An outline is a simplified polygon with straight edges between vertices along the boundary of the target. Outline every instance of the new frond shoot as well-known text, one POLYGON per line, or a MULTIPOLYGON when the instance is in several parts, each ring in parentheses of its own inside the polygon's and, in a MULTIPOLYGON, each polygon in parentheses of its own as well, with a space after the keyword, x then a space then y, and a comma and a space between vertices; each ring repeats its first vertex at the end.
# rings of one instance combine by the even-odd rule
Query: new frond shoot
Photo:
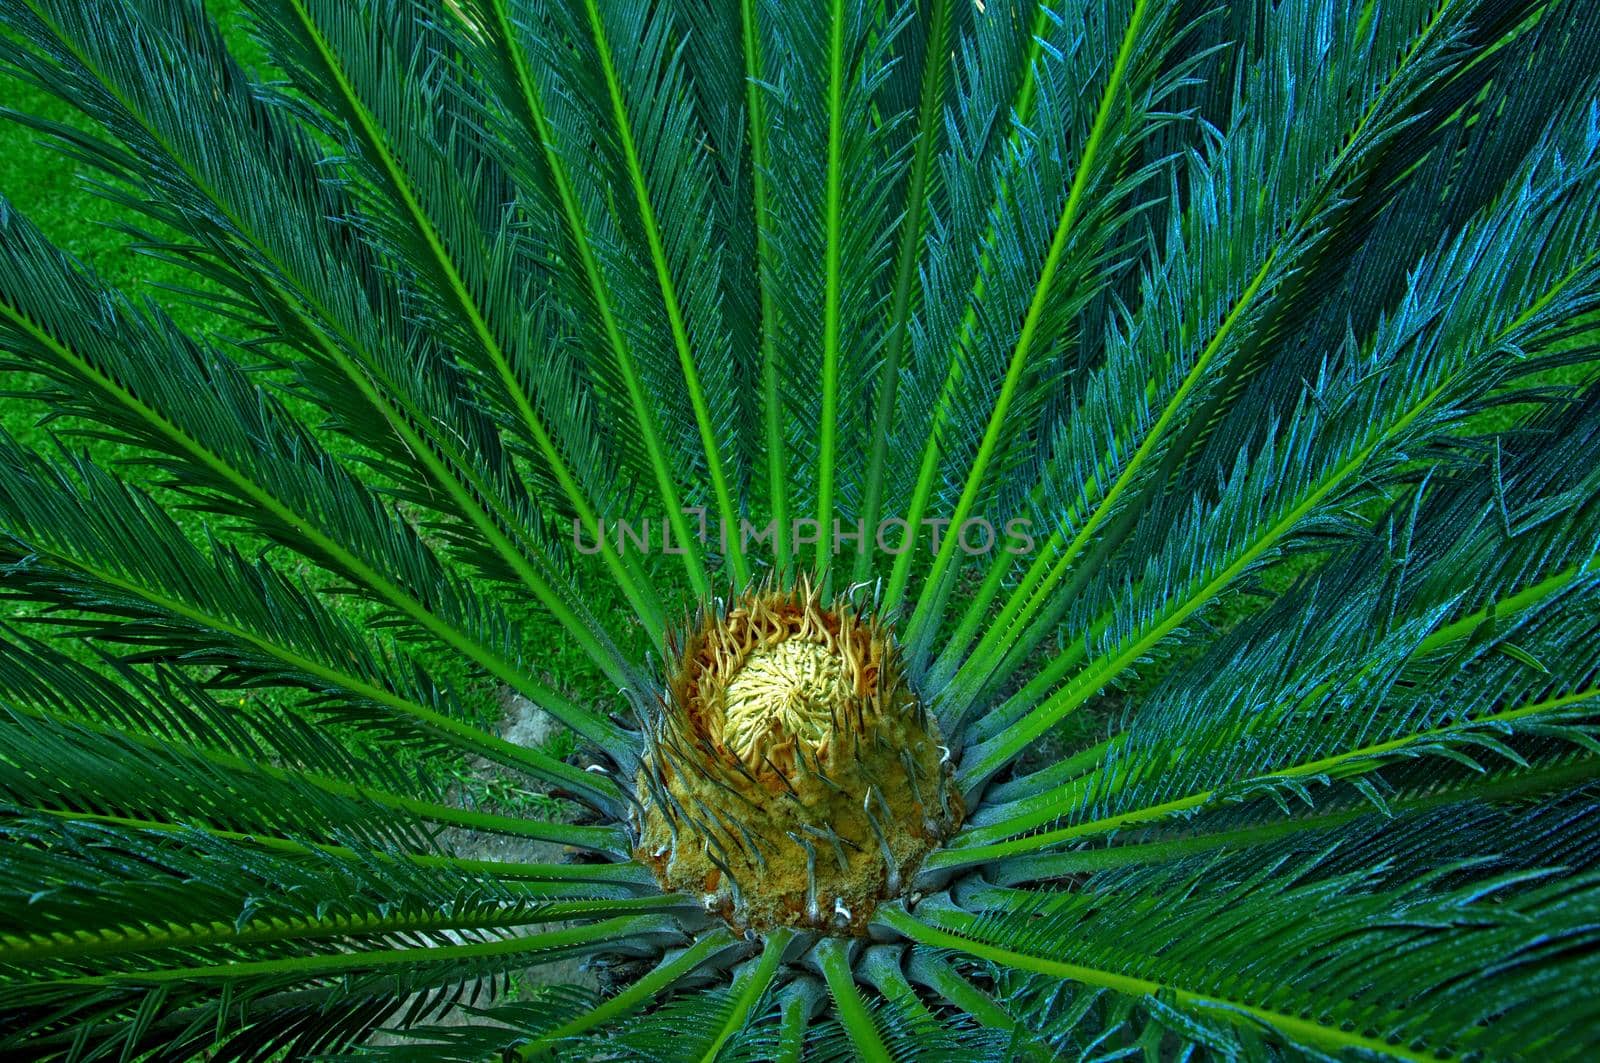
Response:
POLYGON ((954 784, 950 752, 935 721, 909 686, 892 632, 875 618, 861 616, 845 596, 826 604, 812 583, 787 590, 760 588, 702 612, 679 648, 661 707, 647 726, 648 745, 635 790, 643 820, 635 856, 652 869, 665 889, 700 896, 705 907, 739 930, 789 927, 864 936, 879 903, 902 895, 927 853, 960 826, 963 805, 954 784))

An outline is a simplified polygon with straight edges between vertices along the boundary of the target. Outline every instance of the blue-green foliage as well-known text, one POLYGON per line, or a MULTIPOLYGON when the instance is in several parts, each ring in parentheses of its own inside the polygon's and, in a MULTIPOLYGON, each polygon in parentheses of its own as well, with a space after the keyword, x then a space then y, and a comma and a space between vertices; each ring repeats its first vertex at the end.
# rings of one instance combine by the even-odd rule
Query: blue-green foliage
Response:
POLYGON ((1594 1030, 1600 602, 1600 6, 1590 0, 1291 0, 1211 6, 1186 0, 727 0, 245 0, 227 37, 197 0, 9 0, 0 41, 8 117, 86 182, 160 281, 140 291, 60 250, 10 199, 0 197, 0 368, 8 390, 0 481, 0 1049, 28 1058, 673 1059, 1584 1058, 1594 1030), (731 929, 631 858, 640 812, 633 779, 685 617, 755 585, 810 577, 893 622, 913 685, 941 727, 967 818, 857 939, 731 929), (537 749, 489 721, 528 703, 567 730, 537 749), (1023 551, 968 549, 965 522, 1030 529, 1023 551), (634 550, 617 525, 650 526, 653 549, 634 550))

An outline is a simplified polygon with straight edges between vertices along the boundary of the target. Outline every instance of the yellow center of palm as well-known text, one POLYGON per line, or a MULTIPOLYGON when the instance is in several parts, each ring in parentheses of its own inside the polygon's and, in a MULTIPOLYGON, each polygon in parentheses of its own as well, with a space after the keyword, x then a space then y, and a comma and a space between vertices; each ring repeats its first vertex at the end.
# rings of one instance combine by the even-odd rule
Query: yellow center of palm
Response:
POLYGON ((793 737, 814 751, 824 746, 833 730, 836 709, 844 705, 851 692, 841 658, 824 645, 799 639, 790 639, 752 651, 728 682, 725 690, 723 740, 727 748, 750 766, 760 766, 764 754, 793 737))

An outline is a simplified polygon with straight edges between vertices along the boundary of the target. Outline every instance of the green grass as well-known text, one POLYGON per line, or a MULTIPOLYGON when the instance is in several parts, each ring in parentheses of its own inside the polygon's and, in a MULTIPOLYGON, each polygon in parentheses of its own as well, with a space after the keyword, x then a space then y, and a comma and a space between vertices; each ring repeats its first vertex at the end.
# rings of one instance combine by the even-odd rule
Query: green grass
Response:
MULTIPOLYGON (((40 134, 21 123, 0 119, 0 192, 59 246, 95 269, 106 281, 134 295, 157 294, 156 285, 194 283, 185 270, 136 251, 130 238, 113 226, 127 214, 103 199, 81 173, 78 165, 44 142, 40 134)), ((0 69, 0 107, 77 128, 87 128, 85 120, 72 108, 42 90, 0 69)), ((23 397, 0 398, 0 427, 32 445, 46 440, 35 424, 42 412, 38 403, 23 397)), ((262 52, 244 30, 237 0, 210 0, 207 6, 222 24, 231 48, 247 62, 258 61, 262 52)), ((226 324, 192 305, 169 299, 162 301, 176 322, 188 331, 203 334, 217 333, 226 324)), ((120 458, 121 453, 109 444, 94 441, 86 446, 94 457, 120 458)))

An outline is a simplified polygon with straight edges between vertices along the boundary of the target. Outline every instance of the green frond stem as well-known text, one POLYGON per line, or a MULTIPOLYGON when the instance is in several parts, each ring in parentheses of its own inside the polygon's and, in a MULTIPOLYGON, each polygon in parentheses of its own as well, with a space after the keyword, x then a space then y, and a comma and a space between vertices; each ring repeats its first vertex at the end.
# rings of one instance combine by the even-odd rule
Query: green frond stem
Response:
POLYGON ((858 1058, 869 1063, 890 1063, 891 1057, 856 984, 850 957, 851 942, 837 937, 825 937, 815 947, 815 954, 833 1000, 835 1013, 847 1033, 858 1058))
POLYGON ((715 1063, 724 1045, 743 1028, 756 1005, 766 994, 772 985, 783 955, 795 936, 792 930, 781 927, 765 932, 761 954, 752 966, 748 967, 733 984, 737 993, 731 1011, 701 1059, 701 1063, 715 1063))
POLYGON ((939 1021, 927 1004, 923 1002, 902 969, 900 955, 907 950, 904 946, 870 945, 855 966, 862 980, 874 989, 901 1021, 907 1020, 926 1029, 937 1027, 939 1021))
MULTIPOLYGON (((404 390, 378 368, 380 363, 319 295, 316 283, 293 268, 269 235, 256 231, 228 197, 213 185, 160 127, 144 113, 113 78, 32 0, 25 0, 29 9, 79 65, 93 77, 196 189, 274 272, 260 275, 261 283, 292 313, 318 348, 385 421, 497 553, 608 676, 620 685, 629 685, 621 653, 576 616, 543 576, 529 564, 527 547, 512 543, 509 534, 520 525, 468 459, 457 450, 448 433, 430 433, 425 440, 418 428, 429 420, 403 398, 404 390), (364 353, 361 365, 354 362, 345 349, 364 353)), ((647 627, 654 615, 657 627, 650 630, 652 641, 659 641, 659 604, 653 612, 636 601, 647 627)))
MULTIPOLYGON (((1535 607, 1586 577, 1600 572, 1600 557, 1573 565, 1441 627, 1422 640, 1411 653, 1410 659, 1415 660, 1439 653, 1461 641, 1476 637, 1488 626, 1509 620, 1517 614, 1535 607)), ((1308 706, 1332 689, 1332 682, 1326 681, 1311 688, 1299 701, 1301 707, 1308 706)), ((1052 774, 1028 785, 1036 794, 1065 781, 1052 774)), ((1000 787, 989 794, 990 801, 1003 800, 1000 787)), ((1120 744, 1121 736, 1115 736, 1109 742, 1120 744)), ((1070 759, 1078 762, 1081 754, 1070 759)))
MULTIPOLYGON (((929 668, 927 681, 931 687, 949 691, 968 650, 984 625, 988 610, 1011 574, 1012 560, 1008 556, 991 564, 985 578, 973 595, 956 628, 949 636, 942 651, 929 668)), ((941 710, 941 722, 954 730, 952 721, 960 720, 973 698, 956 698, 952 692, 945 695, 944 703, 949 707, 941 710)), ((1024 581, 1037 568, 1045 563, 1042 559, 1051 553, 1059 537, 1059 527, 1038 552, 1024 575, 1024 581)), ((990 623, 997 628, 1010 622, 1003 612, 990 623)), ((1062 525, 1075 518, 1076 508, 1068 507, 1062 525)), ((1091 477, 1084 487, 1085 493, 1095 490, 1096 480, 1091 477)))
POLYGON ((695 903, 680 896, 647 896, 634 898, 557 900, 524 910, 486 910, 476 915, 434 911, 395 911, 319 917, 257 917, 242 925, 232 920, 201 923, 156 923, 142 926, 24 935, 0 934, 0 962, 7 964, 53 964, 64 960, 176 949, 190 950, 212 946, 243 946, 277 942, 356 938, 372 935, 398 935, 426 931, 469 931, 508 929, 567 920, 606 919, 647 912, 656 913, 695 903))
POLYGON ((912 981, 924 986, 974 1019, 981 1025, 1000 1030, 1010 1030, 1016 1027, 1016 1022, 991 996, 974 985, 932 949, 912 947, 906 971, 912 981))
MULTIPOLYGON (((1067 841, 1104 834, 1126 826, 1148 823, 1204 808, 1223 793, 1219 790, 1209 789, 1153 805, 1008 841, 997 841, 1068 814, 1075 805, 1071 789, 1050 809, 959 835, 946 848, 931 854, 923 866, 930 871, 972 866, 1014 855, 1035 852, 1067 841)), ((1539 715, 1560 713, 1600 697, 1600 687, 1593 687, 1436 727, 1271 771, 1240 781, 1239 785, 1267 784, 1280 779, 1340 779, 1376 770, 1392 757, 1426 752, 1428 744, 1483 728, 1499 728, 1539 715)))
MULTIPOLYGON (((521 45, 506 0, 491 0, 490 5, 509 65, 521 94, 521 102, 535 142, 539 144, 568 228, 568 232, 593 297, 601 325, 625 385, 669 521, 692 587, 702 600, 711 598, 711 588, 697 541, 688 526, 681 498, 669 467, 658 420, 646 394, 629 346, 613 308, 613 299, 595 253, 578 197, 556 146, 556 140, 528 55, 521 45)), ((516 383, 513 375, 507 377, 508 387, 516 383)), ((604 544, 604 535, 596 536, 604 544)))
POLYGON ((67 822, 88 822, 165 835, 180 835, 197 832, 226 841, 291 856, 310 857, 332 857, 345 860, 401 863, 422 868, 458 871, 464 876, 494 876, 503 886, 514 885, 516 891, 567 899, 575 896, 592 896, 591 890, 569 891, 566 883, 609 889, 658 893, 660 889, 651 873, 640 865, 631 862, 552 864, 472 859, 435 854, 376 852, 345 846, 306 842, 260 834, 220 830, 204 825, 151 820, 51 809, 29 809, 27 814, 45 816, 67 822))
MULTIPOLYGON (((819 529, 832 529, 834 517, 834 490, 838 410, 842 283, 844 149, 845 13, 843 0, 834 0, 832 5, 828 99, 829 121, 826 188, 823 220, 825 241, 824 264, 823 351, 821 386, 817 520, 819 529)), ((819 533, 814 568, 826 592, 831 555, 830 537, 819 533)))
MULTIPOLYGON (((502 508, 492 517, 474 498, 494 498, 470 463, 457 454, 447 467, 429 446, 438 444, 434 437, 424 441, 411 426, 415 421, 404 410, 394 410, 368 379, 331 344, 324 345, 320 338, 317 344, 333 357, 365 398, 381 412, 429 472, 536 597, 602 671, 618 686, 627 686, 630 681, 622 655, 608 635, 602 634, 603 641, 529 564, 523 551, 514 546, 501 528, 516 528, 516 519, 502 508), (460 478, 451 473, 451 468, 464 470, 460 478)), ((658 644, 665 629, 658 608, 641 598, 631 581, 621 583, 652 644, 658 644)))
POLYGON ((986 793, 984 804, 968 818, 968 825, 982 825, 996 821, 1035 802, 1097 771, 1108 756, 1120 750, 1125 741, 1125 735, 1117 735, 1065 757, 1038 771, 996 785, 986 793))
MULTIPOLYGON (((1003 660, 1026 653, 1029 643, 1018 645, 1009 636, 1026 626, 1049 599, 1062 578, 1164 440, 1178 414, 1247 311, 1252 308, 1284 249, 1292 246, 1338 188, 1339 177, 1365 144, 1364 136, 1412 65, 1417 61, 1453 9, 1453 3, 1439 3, 1348 132, 1313 193, 1302 202, 1293 224, 1286 228, 1202 350, 1193 367, 1150 427, 1115 481, 1095 503, 1090 496, 1100 485, 1095 478, 1085 483, 1079 500, 1040 550, 969 659, 956 668, 956 702, 973 699, 990 676, 1003 671, 1003 660), (1064 529, 1074 519, 1077 505, 1095 507, 1063 552, 1064 529)), ((967 637, 952 642, 939 669, 952 669, 994 599, 980 594, 971 602, 961 628, 967 637)), ((1096 545, 1101 552, 1110 551, 1118 537, 1109 537, 1096 545)), ((1008 570, 1011 559, 1003 554, 994 564, 1008 570)), ((1106 468, 1113 465, 1112 455, 1107 455, 1106 468)))
MULTIPOLYGON (((1376 427, 1371 439, 1299 496, 1272 525, 1246 545, 1201 588, 1163 611, 1159 619, 1136 632, 1120 650, 1099 659, 999 734, 971 749, 960 770, 963 787, 970 790, 982 784, 1031 742, 1119 676, 1203 606, 1210 602, 1256 561, 1285 538, 1336 489, 1356 476, 1374 454, 1399 437, 1456 383, 1455 374, 1445 378, 1390 423, 1376 427)), ((1600 254, 1591 254, 1555 282, 1489 342, 1488 350, 1505 342, 1558 296, 1565 287, 1587 270, 1600 254)), ((1060 676, 1052 664, 1040 674, 1051 673, 1053 681, 1060 676)), ((1001 712, 1013 712, 1016 706, 1008 704, 1001 712)))
POLYGON ((124 972, 118 974, 51 979, 35 983, 41 988, 90 988, 141 985, 183 984, 203 980, 238 981, 255 978, 288 978, 306 980, 333 977, 359 972, 414 965, 419 962, 441 963, 526 957, 536 963, 562 956, 598 951, 612 945, 637 943, 640 938, 669 932, 659 916, 627 916, 606 919, 596 923, 478 943, 311 954, 280 959, 124 972))
POLYGON ((625 834, 618 826, 583 826, 482 812, 415 799, 310 772, 296 771, 197 746, 178 746, 153 736, 125 731, 101 724, 11 705, 9 711, 63 728, 77 729, 125 741, 147 749, 195 759, 228 771, 298 784, 359 804, 374 805, 437 824, 504 836, 542 841, 626 858, 631 848, 625 834))
POLYGON ((756 268, 759 296, 764 439, 767 462, 769 500, 773 518, 779 530, 776 540, 776 566, 780 576, 790 572, 792 564, 789 536, 782 531, 790 527, 783 405, 779 388, 776 309, 770 247, 767 134, 762 84, 763 70, 759 27, 756 14, 757 0, 739 0, 744 68, 745 108, 747 113, 756 245, 756 268))
MULTIPOLYGON (((613 116, 681 367, 703 447, 722 528, 736 529, 738 516, 719 451, 712 416, 705 397, 655 211, 646 182, 606 30, 596 0, 585 0, 585 6, 610 98, 613 116)), ((728 534, 728 558, 736 586, 747 586, 750 575, 739 534, 728 534)))
MULTIPOLYGON (((369 352, 359 366, 327 338, 322 329, 299 313, 294 300, 286 299, 319 347, 385 419, 501 557, 614 681, 627 685, 618 667, 620 655, 613 646, 596 647, 594 636, 528 564, 526 549, 509 543, 507 532, 519 528, 519 518, 507 510, 468 459, 461 455, 448 434, 429 434, 424 442, 415 426, 429 423, 402 398, 403 390, 377 367, 379 363, 369 352), (448 466, 441 462, 435 451, 450 459, 448 466), (478 500, 495 510, 488 514, 478 500), (384 385, 381 391, 373 387, 373 380, 384 385)), ((659 642, 665 627, 662 609, 648 583, 633 566, 624 564, 603 537, 592 504, 537 417, 529 423, 542 457, 588 532, 600 542, 603 558, 654 643, 659 642)), ((339 339, 355 351, 362 345, 320 302, 314 287, 298 280, 277 255, 230 214, 229 220, 283 276, 296 279, 295 292, 324 321, 333 323, 339 339)), ((225 203, 196 178, 197 187, 226 212, 225 203)), ((514 395, 521 397, 520 386, 513 385, 514 395)), ((268 282, 275 290, 278 282, 269 276, 268 282)), ((500 349, 490 348, 491 357, 500 349)))
MULTIPOLYGON (((1307 202, 1320 205, 1330 202, 1343 167, 1356 155, 1369 128, 1399 84, 1403 83, 1402 75, 1425 54, 1424 48, 1444 24, 1447 15, 1455 13, 1454 0, 1442 0, 1408 45, 1399 63, 1391 70, 1338 151, 1307 202)), ((1236 395, 1249 370, 1250 359, 1235 359, 1227 364, 1207 399, 1188 417, 1182 430, 1176 434, 1161 465, 1153 473, 1152 488, 1166 482, 1176 468, 1236 395)), ((1463 76, 1545 18, 1549 9, 1545 6, 1469 59, 1451 75, 1463 76)), ((1121 542, 1128 529, 1115 525, 1107 531, 1108 545, 1121 542)), ((1266 310, 1271 316, 1289 309, 1295 300, 1289 298, 1266 310)), ((1301 277, 1315 272, 1317 252, 1313 250, 1310 264, 1299 267, 1301 277)), ((1364 12, 1355 34, 1363 34, 1372 12, 1364 12)), ((1269 333, 1274 327, 1270 320, 1261 330, 1269 333)), ((1450 108, 1435 108, 1436 115, 1450 108)))
MULTIPOLYGON (((1119 475, 1063 550, 1063 530, 1076 518, 1076 512, 1070 510, 1035 558, 996 618, 989 625, 970 658, 957 670, 950 699, 957 704, 966 704, 995 671, 1004 656, 1023 648, 1014 641, 1015 630, 1023 630, 1050 598, 1055 587, 1112 512, 1113 508, 1156 450, 1195 387, 1199 385, 1272 272, 1279 250, 1273 249, 1208 340, 1190 370, 1153 423, 1119 475)), ((978 598, 971 605, 961 630, 975 630, 988 604, 978 598)), ((1084 488, 1081 502, 1086 505, 1097 484, 1091 480, 1084 488)), ((1010 557, 1003 557, 994 564, 1003 572, 1010 566, 1010 557)))
POLYGON ((1216 1019, 1244 1025, 1265 1024, 1303 1043, 1334 1053, 1358 1052, 1422 1063, 1437 1063, 1441 1057, 1431 1052, 1418 1052, 1387 1040, 1307 1018, 1209 994, 1196 993, 1174 983, 1163 983, 1087 966, 1056 961, 991 945, 973 937, 975 917, 959 912, 938 913, 938 924, 926 922, 896 906, 881 908, 877 920, 915 942, 933 947, 950 949, 1003 966, 1104 989, 1137 998, 1167 994, 1180 1006, 1196 1009, 1216 1019))
MULTIPOLYGON (((398 397, 391 383, 372 370, 359 367, 308 318, 301 318, 320 350, 344 373, 368 403, 380 414, 496 552, 609 679, 620 686, 630 685, 625 660, 606 632, 598 632, 582 620, 530 563, 523 549, 513 544, 504 530, 518 527, 516 518, 494 501, 495 495, 469 461, 435 435, 424 440, 413 426, 423 420, 398 397), (497 510, 492 515, 477 501, 482 498, 497 510), (374 384, 374 377, 387 385, 381 392, 374 384), (440 456, 440 452, 450 459, 448 465, 440 456)), ((643 601, 630 599, 653 644, 658 643, 664 629, 656 612, 651 612, 643 601)), ((354 338, 341 331, 341 338, 349 342, 354 338)), ((629 584, 623 584, 624 593, 631 593, 629 584)))
MULTIPOLYGON (((92 386, 129 411, 250 502, 300 534, 312 549, 424 630, 510 686, 604 749, 632 748, 618 726, 603 720, 532 678, 525 671, 457 629, 340 542, 318 529, 316 521, 296 512, 263 485, 213 452, 127 388, 58 340, 8 300, 0 296, 0 316, 29 337, 92 386)), ((458 730, 463 726, 451 721, 458 730)))
POLYGON ((600 1005, 537 1039, 515 1046, 516 1058, 526 1060, 544 1056, 562 1040, 586 1033, 646 1005, 734 945, 736 940, 726 928, 719 927, 701 936, 691 945, 667 957, 650 972, 600 1005))
MULTIPOLYGON (((518 528, 518 519, 496 500, 496 495, 472 464, 450 443, 436 434, 424 439, 414 426, 426 421, 401 398, 393 382, 373 368, 372 358, 359 366, 310 318, 294 310, 318 348, 343 374, 385 421, 497 553, 593 661, 613 682, 625 687, 629 681, 624 660, 609 635, 586 624, 529 563, 526 549, 513 543, 506 530, 518 528), (491 515, 479 499, 495 510, 491 515)), ((652 643, 658 642, 664 629, 658 605, 653 609, 619 578, 619 582, 634 605, 652 643)), ((313 295, 304 288, 296 289, 313 309, 319 309, 313 295)), ((356 338, 340 327, 338 337, 347 344, 354 344, 356 338)), ((285 304, 294 308, 296 302, 283 293, 285 304)), ((268 284, 277 290, 276 282, 269 279, 268 284)), ((323 307, 321 320, 329 320, 323 307)))
POLYGON ((1571 759, 1529 770, 1518 769, 1503 778, 1486 783, 1476 776, 1420 792, 1385 798, 1385 810, 1370 806, 1330 812, 1319 812, 1228 830, 1192 834, 1160 840, 1030 855, 999 861, 985 869, 986 878, 999 886, 1014 886, 1139 865, 1164 863, 1207 852, 1235 850, 1278 841, 1308 832, 1334 828, 1371 816, 1397 816, 1469 801, 1494 802, 1572 790, 1600 777, 1600 757, 1580 755, 1571 759))
MULTIPOLYGON (((1116 605, 1104 609, 1087 627, 1086 637, 1076 637, 1062 645, 1059 651, 1050 656, 1047 664, 1005 700, 987 708, 971 725, 972 740, 977 741, 993 736, 1022 717, 1027 710, 1044 699, 1055 685, 1088 657, 1090 645, 1103 637, 1116 618, 1116 605)), ((952 719, 952 726, 965 720, 968 713, 984 704, 979 697, 965 696, 958 701, 952 685, 949 703, 943 711, 952 719)), ((1044 623, 1044 617, 1035 623, 1044 623)), ((1003 674, 1003 668, 994 674, 1003 674)))
MULTIPOLYGON (((1097 766, 1106 754, 1122 746, 1126 734, 1115 734, 1107 740, 1027 776, 1003 782, 986 793, 984 806, 969 823, 980 825, 1020 816, 1060 803, 1061 788, 1070 785, 1078 793, 1104 784, 1097 766)), ((1411 654, 1412 659, 1435 653, 1477 632, 1491 616, 1503 620, 1570 585, 1589 568, 1600 570, 1600 561, 1573 567, 1536 585, 1540 593, 1520 592, 1441 628, 1422 641, 1411 654)), ((1021 715, 1017 711, 1005 712, 1007 706, 1025 706, 1042 697, 1062 671, 1082 660, 1086 652, 1081 642, 1071 643, 1052 663, 1051 667, 1023 686, 1006 706, 999 707, 974 730, 980 737, 998 732, 1021 715)), ((1311 687, 1293 706, 1279 709, 1284 714, 1307 710, 1334 688, 1331 679, 1311 687)))
POLYGON ((857 964, 857 968, 865 982, 878 992, 881 997, 896 1009, 914 1018, 914 1021, 925 1024, 935 1024, 939 1021, 930 1008, 920 998, 901 965, 901 954, 907 951, 904 946, 877 946, 870 946, 857 964))
MULTIPOLYGON (((1034 9, 1034 17, 1030 28, 1027 55, 1012 108, 1015 123, 1024 124, 1032 119, 1034 101, 1038 91, 1037 65, 1041 60, 1045 46, 1044 39, 1050 23, 1051 4, 1040 0, 1030 4, 1034 9)), ((976 308, 983 298, 985 270, 980 270, 967 311, 969 324, 964 323, 963 330, 968 332, 977 325, 976 308)), ((982 242, 982 255, 986 256, 991 248, 993 238, 993 223, 991 219, 989 233, 982 242)), ((1019 142, 1020 133, 1014 126, 1009 135, 1012 144, 1019 142)), ((1004 200, 1007 189, 1002 185, 999 199, 1004 200)))
MULTIPOLYGON (((1436 654, 1482 631, 1485 624, 1505 622, 1520 613, 1533 608, 1591 575, 1600 574, 1600 558, 1568 567, 1437 629, 1419 643, 1411 655, 1414 660, 1436 654)), ((1026 777, 1001 783, 988 792, 985 810, 999 812, 998 806, 1044 795, 1083 773, 1085 757, 1097 759, 1109 746, 1101 743, 1026 777)), ((1024 706, 1035 703, 1065 671, 1082 660, 1086 653, 1083 642, 1077 640, 1066 647, 1047 668, 1022 687, 1008 704, 1024 706)), ((979 735, 992 734, 1016 719, 1017 713, 1000 706, 982 724, 979 735)), ((1331 688, 1324 682, 1312 688, 1300 701, 1305 706, 1331 688)), ((940 701, 941 723, 947 718, 945 703, 940 701)), ((1096 635, 1103 627, 1104 619, 1090 629, 1096 635)), ((1120 745, 1121 736, 1113 736, 1108 742, 1120 745)))
POLYGON ((1572 565, 1544 579, 1439 628, 1420 643, 1412 656, 1421 657, 1438 652, 1456 642, 1476 635, 1485 624, 1490 624, 1531 608, 1589 576, 1600 574, 1600 556, 1583 563, 1572 565))
MULTIPOLYGON (((1117 106, 1151 0, 1135 0, 1122 41, 1081 155, 1047 255, 981 441, 949 523, 952 528, 961 528, 975 506, 990 464, 997 451, 1011 405, 1029 361, 1058 270, 1072 236, 1106 131, 1117 106)), ((938 619, 930 615, 952 561, 959 537, 951 534, 944 539, 913 608, 905 638, 912 646, 921 644, 925 627, 938 619)))
MULTIPOLYGON (((438 229, 426 212, 410 179, 389 145, 380 124, 361 98, 333 48, 302 0, 283 0, 290 6, 351 114, 363 141, 376 157, 430 251, 485 354, 490 358, 523 422, 535 438, 541 454, 575 508, 585 527, 594 534, 616 577, 631 599, 649 602, 652 596, 639 588, 635 572, 611 557, 614 549, 608 545, 595 512, 564 460, 518 379, 513 366, 465 282, 438 229)), ((685 539, 686 549, 693 549, 693 543, 685 539)), ((514 63, 519 54, 511 47, 514 63)))
MULTIPOLYGON (((891 296, 884 359, 879 376, 862 510, 862 525, 875 530, 881 517, 887 451, 896 405, 901 360, 908 340, 912 293, 918 280, 918 263, 926 235, 928 183, 939 132, 948 75, 953 49, 949 39, 956 0, 934 0, 921 79, 921 89, 914 136, 915 146, 906 198, 906 212, 900 223, 894 285, 891 296)), ((853 577, 857 582, 866 580, 871 569, 871 548, 864 541, 857 555, 853 577)))
POLYGON ((779 1017, 778 1038, 773 1051, 774 1063, 803 1063, 806 1055, 805 1047, 810 1018, 820 1002, 821 989, 812 978, 791 981, 779 994, 779 1017))
POLYGON ((612 781, 559 760, 538 749, 521 746, 467 724, 327 662, 311 659, 292 647, 281 645, 224 615, 207 612, 161 591, 135 582, 121 574, 62 553, 51 551, 45 544, 29 542, 37 562, 45 562, 81 574, 99 584, 138 599, 177 618, 231 638, 282 663, 290 669, 320 684, 334 687, 409 718, 458 747, 566 789, 607 809, 620 801, 620 792, 612 781))
MULTIPOLYGON (((960 381, 961 356, 978 324, 978 309, 983 302, 992 254, 998 231, 993 213, 1006 199, 1010 190, 1007 181, 1001 180, 979 249, 978 268, 958 337, 949 353, 949 362, 922 451, 917 479, 905 515, 907 541, 894 563, 883 602, 885 610, 897 610, 905 594, 915 552, 913 548, 938 479, 943 440, 960 381)), ((1050 13, 1050 4, 1035 3, 1027 60, 1012 110, 1014 115, 1007 137, 1007 152, 1019 142, 1022 127, 1031 119, 1037 88, 1037 66, 1041 59, 1050 13)))

